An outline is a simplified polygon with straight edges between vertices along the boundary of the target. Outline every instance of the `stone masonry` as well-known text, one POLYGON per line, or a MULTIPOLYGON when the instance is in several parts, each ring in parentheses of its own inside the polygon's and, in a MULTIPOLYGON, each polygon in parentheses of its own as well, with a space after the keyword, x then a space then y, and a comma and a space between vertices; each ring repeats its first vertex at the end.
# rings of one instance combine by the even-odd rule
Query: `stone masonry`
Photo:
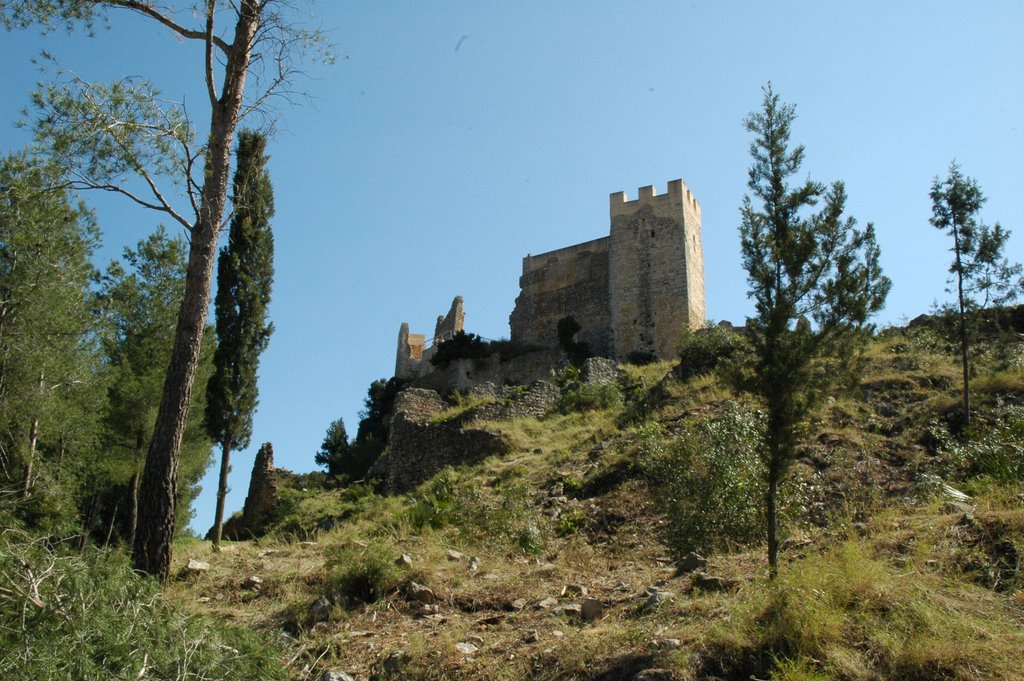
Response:
POLYGON ((407 321, 401 324, 399 333, 395 372, 396 377, 405 380, 409 380, 429 374, 433 368, 429 361, 433 355, 438 344, 452 338, 456 333, 463 331, 465 318, 462 296, 456 296, 453 300, 448 314, 437 318, 431 346, 427 348, 425 334, 411 334, 407 321))
MULTIPOLYGON (((279 498, 276 479, 272 444, 267 442, 260 447, 254 461, 248 492, 241 514, 236 514, 224 523, 222 535, 225 539, 234 540, 250 539, 262 535, 271 519, 279 498)), ((212 530, 207 536, 212 536, 212 530)))
POLYGON ((700 206, 682 180, 669 181, 666 194, 656 195, 653 186, 640 187, 637 200, 628 200, 624 191, 610 194, 610 236, 522 259, 521 291, 510 319, 512 342, 550 347, 557 345, 557 322, 570 315, 582 326, 576 340, 586 342, 596 354, 623 360, 635 353, 664 358, 673 357, 676 343, 683 327, 698 328, 705 322, 705 305, 700 206))

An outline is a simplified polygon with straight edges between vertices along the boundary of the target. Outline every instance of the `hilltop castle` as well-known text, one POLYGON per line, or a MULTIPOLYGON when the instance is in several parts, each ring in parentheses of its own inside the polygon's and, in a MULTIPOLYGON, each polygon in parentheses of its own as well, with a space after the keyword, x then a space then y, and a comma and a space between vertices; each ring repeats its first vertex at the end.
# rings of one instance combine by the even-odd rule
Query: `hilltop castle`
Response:
MULTIPOLYGON (((581 327, 576 340, 587 343, 595 354, 623 360, 636 356, 672 357, 682 328, 697 328, 705 322, 705 298, 700 205, 680 178, 668 183, 666 194, 656 195, 653 186, 640 187, 637 200, 628 200, 625 191, 610 194, 610 232, 608 236, 523 259, 523 273, 519 280, 521 291, 510 316, 511 342, 525 346, 558 347, 557 324, 563 317, 572 316, 581 327)), ((401 324, 395 375, 400 378, 415 378, 431 371, 423 334, 410 334, 407 322, 401 324)), ((441 342, 463 328, 462 298, 457 296, 447 317, 439 317, 433 344, 441 342)))

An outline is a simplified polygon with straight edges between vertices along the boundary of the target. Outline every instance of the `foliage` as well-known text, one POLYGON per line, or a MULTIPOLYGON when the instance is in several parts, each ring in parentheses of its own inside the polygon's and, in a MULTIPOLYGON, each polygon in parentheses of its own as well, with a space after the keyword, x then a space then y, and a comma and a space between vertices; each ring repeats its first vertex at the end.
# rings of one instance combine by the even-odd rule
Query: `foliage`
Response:
POLYGON ((165 679, 287 679, 275 645, 261 639, 249 628, 235 627, 210 618, 189 615, 170 606, 154 581, 135 575, 124 556, 113 551, 71 551, 7 532, 0 542, 0 678, 35 680, 122 679, 154 678, 165 679))
POLYGON ((950 164, 948 177, 944 180, 934 178, 930 195, 933 205, 932 225, 953 238, 953 261, 949 267, 951 286, 947 291, 956 294, 956 306, 952 311, 957 320, 963 379, 962 411, 964 424, 970 423, 970 349, 978 312, 991 305, 1004 305, 1016 297, 1023 282, 1021 265, 1009 263, 1002 253, 1010 234, 997 223, 991 228, 979 221, 978 213, 986 200, 976 180, 963 176, 956 162, 950 164))
POLYGON ((364 547, 352 544, 336 547, 329 553, 327 567, 329 578, 337 592, 346 598, 366 603, 373 603, 398 587, 402 580, 402 571, 395 563, 395 552, 393 548, 378 541, 371 541, 364 547))
POLYGON ((730 403, 717 418, 696 422, 690 421, 671 438, 665 438, 656 424, 646 424, 635 431, 643 470, 653 488, 657 504, 668 520, 664 533, 664 541, 679 556, 691 551, 716 552, 763 540, 765 532, 763 501, 767 492, 764 466, 760 453, 765 424, 765 414, 745 410, 734 403, 730 403))
POLYGON ((314 456, 314 460, 317 465, 324 467, 329 478, 336 481, 350 477, 351 471, 346 469, 350 468, 349 455, 350 446, 343 419, 339 418, 329 424, 326 434, 319 450, 314 456))
POLYGON ((951 437, 945 428, 934 422, 929 430, 940 460, 950 473, 960 478, 973 477, 985 477, 1000 483, 1008 484, 1024 482, 1024 408, 1000 403, 995 409, 990 423, 975 421, 958 439, 951 437))
POLYGON ((492 352, 490 346, 479 335, 463 331, 459 331, 449 339, 439 342, 435 346, 435 352, 430 358, 431 364, 437 367, 447 367, 451 362, 463 359, 480 359, 488 357, 492 352))
POLYGON ((616 382, 588 383, 579 384, 565 391, 558 401, 557 410, 564 414, 575 413, 597 410, 615 409, 622 406, 623 402, 622 390, 616 382))
POLYGON ((740 233, 742 257, 750 288, 748 295, 755 300, 755 315, 748 322, 752 354, 749 373, 738 378, 739 385, 764 398, 767 415, 766 441, 768 552, 773 573, 777 568, 776 513, 778 486, 795 455, 796 445, 812 407, 829 385, 842 378, 851 383, 870 330, 868 319, 883 306, 891 282, 881 272, 873 225, 858 231, 854 218, 844 216, 846 194, 842 181, 827 187, 808 179, 801 185, 791 188, 788 180, 799 172, 804 153, 803 146, 790 147, 790 131, 796 108, 781 102, 770 86, 765 87, 762 110, 748 115, 744 125, 756 137, 749 147, 753 160, 747 185, 761 205, 758 209, 749 195, 742 200, 740 233), (831 358, 828 367, 820 366, 824 357, 831 358), (821 202, 819 211, 806 212, 821 202))
POLYGON ((680 363, 674 374, 679 378, 685 380, 713 372, 721 362, 731 360, 742 354, 747 347, 744 336, 724 327, 708 322, 705 328, 695 331, 685 327, 676 348, 680 363))
MULTIPOLYGON (((60 477, 63 466, 86 458, 86 452, 94 451, 99 430, 94 416, 104 395, 95 338, 91 285, 95 272, 89 260, 98 243, 98 231, 92 215, 63 189, 46 190, 57 178, 57 168, 27 155, 13 155, 0 160, 0 453, 0 489, 16 489, 27 500, 43 467, 54 467, 50 478, 60 477)), ((39 518, 52 515, 36 503, 39 518)))
POLYGON ((559 346, 567 355, 572 365, 581 366, 585 360, 593 355, 589 345, 585 342, 575 340, 575 336, 583 328, 573 316, 568 316, 560 319, 557 324, 557 334, 559 346))

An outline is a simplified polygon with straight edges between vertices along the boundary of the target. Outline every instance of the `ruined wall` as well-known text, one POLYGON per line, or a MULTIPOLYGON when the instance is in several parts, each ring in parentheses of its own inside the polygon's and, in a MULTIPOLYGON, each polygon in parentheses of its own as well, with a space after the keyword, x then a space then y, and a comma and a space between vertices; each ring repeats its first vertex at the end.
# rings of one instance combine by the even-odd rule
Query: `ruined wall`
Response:
POLYGON ((394 376, 403 380, 410 380, 430 374, 434 368, 429 361, 436 350, 437 345, 463 330, 465 318, 462 296, 456 296, 453 300, 448 314, 437 318, 431 347, 426 348, 426 334, 412 334, 409 330, 408 322, 401 323, 398 337, 395 370, 394 376))
MULTIPOLYGON (((222 535, 225 540, 246 540, 261 536, 265 531, 272 517, 279 498, 273 455, 272 443, 267 442, 261 446, 255 458, 246 499, 241 513, 234 515, 223 524, 222 535)), ((207 534, 207 538, 212 538, 213 528, 207 534)))
POLYGON ((652 186, 642 187, 636 200, 628 201, 624 191, 610 195, 611 231, 610 242, 609 290, 612 332, 616 359, 625 359, 632 353, 644 353, 664 358, 673 356, 681 330, 685 327, 696 328, 704 322, 703 257, 700 236, 700 207, 681 179, 668 182, 668 193, 656 195, 652 186))
POLYGON ((387 449, 372 467, 368 476, 381 480, 387 493, 403 493, 411 490, 446 467, 475 463, 491 455, 508 453, 509 445, 498 435, 474 428, 461 428, 457 424, 431 423, 430 419, 447 405, 435 391, 412 388, 404 391, 396 399, 393 410, 387 449))
POLYGON ((523 273, 520 279, 521 292, 510 317, 511 337, 514 343, 547 347, 558 347, 557 322, 567 316, 573 316, 582 328, 575 339, 589 344, 592 350, 598 354, 609 354, 612 348, 609 300, 609 238, 605 237, 577 245, 537 255, 528 255, 523 260, 523 273))

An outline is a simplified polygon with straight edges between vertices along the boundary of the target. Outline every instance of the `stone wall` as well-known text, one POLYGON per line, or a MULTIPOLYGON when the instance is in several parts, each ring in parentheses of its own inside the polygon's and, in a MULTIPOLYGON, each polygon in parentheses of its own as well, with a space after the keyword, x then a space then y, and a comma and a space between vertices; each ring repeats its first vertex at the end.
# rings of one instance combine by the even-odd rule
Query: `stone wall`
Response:
POLYGON ((535 381, 550 379, 552 372, 566 361, 560 348, 548 348, 518 355, 503 362, 498 354, 485 358, 455 360, 446 367, 435 368, 433 372, 412 381, 411 386, 433 390, 446 395, 453 390, 464 391, 478 385, 489 383, 497 385, 528 385, 535 381))
POLYGON ((593 351, 599 354, 607 354, 612 348, 609 300, 609 237, 604 238, 537 255, 528 255, 523 260, 523 273, 519 280, 521 290, 510 318, 511 336, 513 342, 548 347, 558 347, 557 323, 564 317, 573 316, 582 328, 575 340, 588 343, 593 351))
MULTIPOLYGON (((279 499, 273 456, 272 444, 268 442, 262 445, 256 455, 251 475, 247 497, 241 514, 234 515, 223 524, 222 537, 229 540, 245 540, 261 536, 272 518, 279 499)), ((212 537, 212 527, 207 536, 212 537)))
POLYGON ((422 334, 411 334, 408 322, 403 322, 400 326, 397 348, 395 370, 394 376, 403 380, 410 380, 432 373, 433 367, 429 361, 436 350, 438 344, 450 339, 457 333, 464 330, 465 315, 464 310, 464 302, 462 296, 456 296, 453 300, 448 314, 437 318, 431 347, 426 347, 426 336, 422 334))
POLYGON ((411 490, 448 466, 472 464, 492 455, 508 453, 510 447, 499 435, 473 428, 462 428, 455 424, 443 423, 431 423, 431 418, 447 406, 435 391, 412 388, 404 391, 396 398, 391 420, 388 447, 371 469, 369 476, 381 481, 387 493, 403 493, 411 490))

